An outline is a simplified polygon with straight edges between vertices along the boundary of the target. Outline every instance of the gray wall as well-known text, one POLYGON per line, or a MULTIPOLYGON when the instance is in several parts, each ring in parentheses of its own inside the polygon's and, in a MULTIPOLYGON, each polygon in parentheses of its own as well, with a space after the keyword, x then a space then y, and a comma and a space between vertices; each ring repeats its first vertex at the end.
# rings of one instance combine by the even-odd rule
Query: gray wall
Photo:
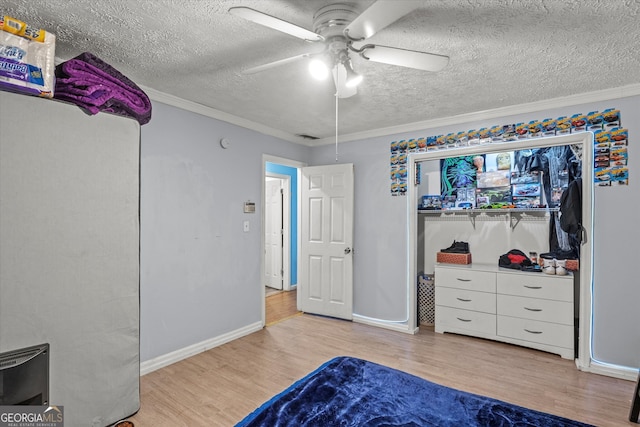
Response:
POLYGON ((310 148, 286 142, 217 120, 159 103, 153 103, 153 120, 142 128, 141 171, 141 361, 145 361, 221 335, 260 321, 262 311, 260 266, 261 260, 261 213, 262 153, 306 162, 310 148), (256 214, 243 214, 243 203, 249 200, 256 203, 256 214), (223 150, 218 143, 221 137, 231 139, 231 147, 223 150), (243 232, 244 220, 250 221, 250 233, 243 232))
MULTIPOLYGON (((354 218, 353 273, 354 277, 353 302, 354 314, 382 320, 402 322, 407 320, 407 293, 406 289, 407 261, 407 222, 406 197, 391 197, 390 192, 390 183, 389 144, 393 139, 388 136, 364 141, 357 141, 339 144, 338 163, 354 163, 354 218)), ((331 164, 336 162, 335 145, 314 148, 311 159, 313 165, 331 164)))
MULTIPOLYGON (((594 295, 593 352, 595 360, 632 367, 640 367, 640 311, 638 307, 640 292, 635 266, 637 262, 637 245, 640 240, 640 228, 634 226, 640 206, 639 175, 638 163, 640 154, 634 150, 640 140, 640 97, 634 96, 606 101, 503 117, 489 120, 429 129, 422 132, 413 132, 339 144, 339 163, 354 163, 355 173, 354 299, 354 314, 392 321, 407 320, 406 274, 407 258, 407 208, 406 197, 391 197, 389 186, 389 143, 394 140, 423 137, 503 124, 525 122, 536 119, 553 118, 615 107, 620 109, 623 126, 629 129, 630 181, 628 186, 595 189, 595 208, 594 295)), ((335 145, 315 147, 310 158, 313 165, 335 163, 335 145)))
MULTIPOLYGON (((256 202, 260 213, 262 153, 308 162, 313 165, 335 163, 335 146, 329 145, 310 149, 159 103, 154 103, 154 120, 142 129, 141 214, 141 360, 145 361, 260 321, 260 214, 248 215, 242 213, 242 203, 249 199, 256 202), (223 151, 217 143, 222 136, 232 139, 232 147, 223 151), (251 233, 242 233, 242 223, 247 218, 251 223, 251 233)), ((630 185, 596 190, 596 230, 594 309, 594 357, 600 361, 628 366, 640 366, 640 317, 638 307, 640 292, 633 267, 636 260, 633 243, 640 241, 640 229, 627 225, 621 235, 620 224, 633 224, 638 207, 638 177, 634 168, 634 145, 640 137, 640 126, 635 119, 640 112, 640 97, 636 96, 437 128, 339 144, 338 162, 355 164, 354 295, 354 313, 361 316, 400 322, 407 320, 407 223, 407 202, 405 197, 391 197, 389 189, 389 143, 397 139, 424 136, 592 111, 615 107, 621 109, 623 124, 630 132, 630 185)))

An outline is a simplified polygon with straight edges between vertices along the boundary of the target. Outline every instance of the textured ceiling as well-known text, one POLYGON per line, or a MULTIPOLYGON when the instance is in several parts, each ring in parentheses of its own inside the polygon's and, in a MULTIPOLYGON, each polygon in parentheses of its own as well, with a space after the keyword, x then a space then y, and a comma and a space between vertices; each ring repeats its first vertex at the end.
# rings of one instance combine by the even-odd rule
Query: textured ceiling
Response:
MULTIPOLYGON (((339 134, 348 134, 635 84, 640 83, 640 0, 427 0, 422 7, 375 34, 366 42, 448 55, 452 60, 442 72, 434 73, 372 62, 352 55, 355 70, 365 76, 356 96, 339 100, 339 134)), ((310 77, 303 61, 247 76, 240 70, 311 51, 314 46, 296 38, 250 22, 228 13, 230 6, 247 6, 312 30, 313 12, 335 0, 3 0, 0 12, 56 33, 56 57, 65 61, 85 51, 92 52, 141 85, 289 134, 328 138, 335 134, 335 102, 333 81, 317 82, 310 77)), ((364 11, 372 0, 353 1, 364 11)))

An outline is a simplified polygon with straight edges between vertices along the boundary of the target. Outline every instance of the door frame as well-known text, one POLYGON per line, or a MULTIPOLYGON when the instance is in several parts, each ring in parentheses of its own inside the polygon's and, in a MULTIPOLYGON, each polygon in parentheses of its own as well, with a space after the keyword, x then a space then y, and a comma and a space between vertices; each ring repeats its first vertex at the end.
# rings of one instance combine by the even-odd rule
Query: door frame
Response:
MULTIPOLYGON (((267 177, 270 178, 280 179, 283 191, 281 200, 282 204, 282 263, 281 267, 282 269, 282 290, 287 291, 291 290, 291 276, 290 268, 291 258, 290 249, 291 227, 291 221, 290 217, 291 213, 290 199, 291 185, 291 178, 287 175, 279 174, 271 172, 265 172, 265 183, 267 177)), ((265 206, 264 215, 266 215, 266 203, 262 206, 265 206)), ((263 231, 263 236, 266 229, 266 225, 263 231)), ((265 255, 263 251, 263 259, 265 255)))
MULTIPOLYGON (((261 201, 260 208, 261 218, 260 241, 261 254, 260 261, 260 280, 258 284, 261 303, 261 311, 262 327, 266 325, 266 298, 265 288, 262 282, 265 272, 265 261, 264 252, 265 240, 264 236, 265 224, 265 196, 266 174, 266 162, 273 163, 291 167, 298 169, 298 183, 300 180, 300 168, 307 166, 307 163, 299 161, 267 154, 262 154, 261 193, 261 201)), ((300 186, 298 185, 297 195, 298 205, 296 222, 300 224, 300 186)), ((298 252, 300 245, 300 237, 298 232, 297 240, 298 252)))

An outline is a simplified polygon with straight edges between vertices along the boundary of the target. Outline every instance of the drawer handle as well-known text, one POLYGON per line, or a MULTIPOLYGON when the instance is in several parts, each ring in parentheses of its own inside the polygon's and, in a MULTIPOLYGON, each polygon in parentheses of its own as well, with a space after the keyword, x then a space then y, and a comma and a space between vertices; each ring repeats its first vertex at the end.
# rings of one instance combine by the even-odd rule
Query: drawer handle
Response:
POLYGON ((467 299, 459 298, 457 297, 456 299, 462 302, 469 302, 473 301, 471 299, 467 299))
POLYGON ((524 309, 529 311, 536 312, 540 312, 544 310, 540 309, 536 309, 532 308, 524 307, 524 309))
POLYGON ((532 289, 540 289, 543 287, 539 286, 536 286, 524 285, 525 288, 532 289))
POLYGON ((472 280, 470 279, 455 278, 459 281, 464 282, 469 282, 472 280))
POLYGON ((524 330, 529 333, 534 334, 541 334, 544 332, 540 331, 532 331, 525 328, 524 330))
POLYGON ((469 319, 465 319, 457 317, 458 320, 464 322, 471 322, 471 320, 469 319))

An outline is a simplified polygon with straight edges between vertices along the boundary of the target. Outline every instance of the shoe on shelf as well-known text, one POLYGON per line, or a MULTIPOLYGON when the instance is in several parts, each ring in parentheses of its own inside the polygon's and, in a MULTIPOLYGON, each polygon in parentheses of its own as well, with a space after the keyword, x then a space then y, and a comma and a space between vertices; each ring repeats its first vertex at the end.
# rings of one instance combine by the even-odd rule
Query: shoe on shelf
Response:
POLYGON ((441 252, 446 253, 462 253, 464 254, 469 253, 469 246, 467 242, 457 241, 454 240, 451 246, 447 248, 441 249, 440 253, 441 252))
POLYGON ((558 260, 577 259, 578 257, 576 252, 572 249, 565 250, 559 249, 554 252, 554 257, 557 261, 558 260))
POLYGON ((556 260, 554 259, 542 258, 543 263, 542 272, 546 274, 555 275, 556 273, 556 260))
POLYGON ((576 252, 572 249, 565 250, 559 249, 554 250, 554 251, 546 253, 541 253, 539 258, 544 258, 560 260, 575 259, 579 259, 576 252))

